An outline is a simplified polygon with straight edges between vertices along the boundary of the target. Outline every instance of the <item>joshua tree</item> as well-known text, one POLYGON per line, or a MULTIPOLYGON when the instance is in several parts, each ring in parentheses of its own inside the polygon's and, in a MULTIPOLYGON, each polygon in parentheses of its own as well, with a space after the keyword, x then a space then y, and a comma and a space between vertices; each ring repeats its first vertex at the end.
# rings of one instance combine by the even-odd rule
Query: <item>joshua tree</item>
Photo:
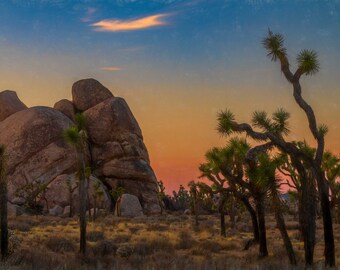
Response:
MULTIPOLYGON (((203 189, 205 193, 216 194, 220 195, 219 196, 218 205, 218 210, 220 214, 220 227, 221 235, 222 237, 226 237, 225 213, 226 211, 225 212, 226 205, 228 201, 228 197, 231 197, 231 191, 225 186, 226 180, 219 176, 217 178, 218 172, 216 171, 217 167, 215 170, 216 173, 214 177, 211 170, 212 168, 212 164, 210 163, 204 163, 206 164, 201 164, 199 168, 202 173, 201 178, 206 178, 211 181, 212 181, 212 185, 210 186, 202 182, 198 183, 200 184, 202 191, 203 189)), ((232 221, 232 216, 231 219, 232 221)), ((233 225, 234 227, 234 222, 233 225)))
POLYGON ((69 176, 66 180, 66 184, 68 189, 69 194, 69 198, 70 210, 69 217, 72 217, 73 215, 73 193, 78 187, 78 183, 75 184, 75 186, 72 186, 72 181, 70 177, 69 176))
POLYGON ((97 179, 94 183, 93 187, 94 187, 93 199, 94 203, 94 204, 93 220, 94 222, 97 216, 97 199, 102 197, 104 194, 103 190, 101 188, 101 182, 98 180, 97 179))
POLYGON ((0 207, 1 229, 1 254, 3 259, 5 259, 8 254, 8 229, 7 208, 7 185, 6 174, 5 170, 6 164, 5 147, 4 145, 0 145, 0 207))
POLYGON ((188 208, 190 203, 190 197, 189 192, 182 186, 184 185, 180 185, 178 192, 174 191, 173 192, 173 197, 175 204, 176 211, 177 210, 184 210, 188 208))
POLYGON ((286 122, 289 116, 289 114, 283 110, 277 110, 271 120, 265 112, 257 112, 254 114, 253 121, 254 126, 260 128, 262 131, 256 131, 248 124, 244 123, 240 124, 235 121, 234 116, 231 112, 227 110, 219 114, 219 131, 229 136, 232 132, 245 133, 252 138, 259 141, 270 142, 280 150, 288 155, 293 165, 301 180, 301 195, 304 206, 301 210, 300 215, 303 220, 305 226, 302 228, 304 240, 306 267, 312 266, 315 240, 315 217, 314 210, 313 193, 315 189, 314 181, 316 180, 322 209, 325 247, 325 264, 328 266, 335 266, 335 260, 333 228, 327 187, 324 174, 321 167, 324 150, 324 137, 327 132, 327 128, 324 124, 318 127, 313 110, 307 102, 303 99, 300 81, 302 74, 311 75, 315 73, 319 70, 319 64, 317 59, 317 55, 314 51, 304 50, 297 56, 298 68, 294 74, 290 71, 290 67, 286 52, 286 48, 283 45, 284 39, 281 34, 273 34, 270 30, 268 35, 263 41, 264 46, 268 51, 268 56, 274 61, 280 60, 281 69, 287 79, 293 86, 293 95, 297 104, 305 113, 307 117, 310 130, 317 143, 317 148, 313 156, 299 148, 295 143, 286 141, 284 137, 288 132, 286 122))
POLYGON ((330 205, 332 210, 333 210, 334 216, 336 222, 340 222, 340 184, 337 180, 340 176, 340 157, 338 157, 329 152, 325 152, 323 158, 322 166, 325 173, 325 175, 329 188, 331 195, 330 205))
POLYGON ((190 197, 193 208, 194 216, 195 214, 195 225, 198 226, 199 226, 198 215, 198 192, 197 183, 193 182, 195 181, 190 181, 188 184, 190 197))
MULTIPOLYGON (((263 152, 258 154, 255 161, 257 163, 255 171, 253 177, 257 178, 258 185, 261 185, 263 189, 266 189, 268 198, 271 202, 275 214, 275 218, 277 223, 277 227, 281 234, 287 254, 291 264, 294 265, 297 263, 294 250, 286 229, 285 223, 283 215, 283 209, 281 200, 281 196, 280 187, 282 182, 280 177, 276 173, 277 169, 282 162, 280 155, 276 157, 271 158, 267 153, 263 152)), ((258 148, 263 150, 263 145, 258 148)), ((248 152, 248 156, 251 156, 251 152, 248 152)), ((252 149, 256 149, 256 147, 252 149)))
MULTIPOLYGON (((316 179, 320 199, 323 218, 324 237, 325 247, 324 253, 325 255, 325 265, 331 267, 335 266, 335 259, 334 240, 332 218, 330 208, 329 195, 322 166, 322 160, 324 152, 325 143, 324 138, 328 130, 325 125, 318 126, 316 118, 313 109, 305 100, 302 96, 302 88, 300 82, 301 75, 313 75, 318 72, 320 67, 316 52, 312 50, 303 50, 298 54, 297 59, 298 67, 294 73, 289 69, 291 68, 284 43, 284 37, 280 34, 273 34, 269 29, 268 36, 263 40, 263 44, 273 62, 279 60, 282 72, 287 80, 293 87, 293 95, 295 100, 298 105, 305 113, 308 120, 309 128, 317 144, 316 151, 313 158, 306 157, 303 153, 280 138, 267 134, 268 139, 274 142, 283 151, 290 155, 293 160, 294 166, 300 167, 299 157, 304 156, 308 162, 312 170, 312 177, 316 179)), ((308 264, 313 263, 309 258, 308 264)), ((302 170, 302 168, 296 170, 302 170)))
POLYGON ((261 147, 266 148, 270 146, 275 146, 280 150, 288 154, 295 169, 297 174, 301 180, 301 200, 303 207, 299 209, 300 211, 300 223, 301 223, 304 240, 306 265, 308 266, 312 265, 315 240, 315 210, 314 192, 315 188, 312 175, 310 173, 310 166, 306 167, 306 163, 309 159, 309 154, 307 155, 306 151, 295 143, 285 141, 284 137, 289 131, 287 127, 288 125, 287 121, 289 117, 289 113, 281 109, 274 112, 272 118, 269 118, 265 112, 254 112, 252 122, 255 127, 259 127, 262 131, 256 131, 248 124, 244 123, 240 124, 236 122, 233 114, 229 110, 219 113, 218 117, 219 123, 218 130, 223 134, 228 136, 234 132, 245 132, 247 135, 256 140, 266 142, 261 147))
POLYGON ((86 162, 85 158, 87 145, 87 135, 85 129, 85 117, 81 114, 76 114, 76 125, 65 130, 64 133, 65 140, 76 149, 77 154, 78 158, 78 165, 79 187, 80 213, 79 212, 80 222, 80 252, 85 256, 86 250, 86 227, 87 223, 86 218, 87 198, 86 181, 86 162))
POLYGON ((246 176, 245 157, 251 146, 244 139, 234 138, 229 141, 227 146, 223 148, 213 148, 206 153, 207 162, 200 165, 199 169, 202 173, 201 177, 205 177, 212 181, 222 192, 232 192, 235 198, 239 199, 245 206, 251 217, 253 228, 253 236, 254 234, 253 242, 258 243, 259 241, 259 231, 257 214, 250 202, 252 195, 252 187, 249 183, 249 180, 246 176))

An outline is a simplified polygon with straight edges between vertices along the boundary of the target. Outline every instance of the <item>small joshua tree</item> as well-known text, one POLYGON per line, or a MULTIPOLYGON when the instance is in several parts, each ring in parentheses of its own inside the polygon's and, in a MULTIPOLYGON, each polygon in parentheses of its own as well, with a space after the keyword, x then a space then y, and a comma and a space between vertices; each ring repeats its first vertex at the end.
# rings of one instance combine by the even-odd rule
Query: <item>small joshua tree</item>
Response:
POLYGON ((85 117, 81 114, 76 114, 76 125, 65 130, 64 135, 65 140, 76 149, 78 160, 79 189, 80 211, 79 215, 80 219, 80 250, 81 254, 85 255, 86 251, 86 227, 87 223, 86 218, 87 198, 86 181, 86 159, 85 159, 87 143, 87 135, 85 129, 85 117))

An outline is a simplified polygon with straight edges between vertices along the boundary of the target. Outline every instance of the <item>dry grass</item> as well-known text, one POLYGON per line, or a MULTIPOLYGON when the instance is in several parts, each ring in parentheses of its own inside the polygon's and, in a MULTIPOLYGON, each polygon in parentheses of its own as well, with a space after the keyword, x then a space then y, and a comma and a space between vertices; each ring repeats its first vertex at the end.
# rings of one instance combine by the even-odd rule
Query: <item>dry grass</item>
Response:
MULTIPOLYGON (((267 232, 269 257, 259 261, 257 257, 258 246, 253 246, 247 251, 243 251, 244 243, 252 237, 252 232, 247 228, 252 224, 244 219, 236 224, 236 229, 227 228, 227 238, 220 237, 219 216, 205 216, 200 218, 200 223, 198 227, 194 226, 194 220, 192 216, 171 215, 156 217, 146 217, 135 219, 118 218, 111 215, 105 217, 101 217, 94 223, 89 223, 87 232, 88 248, 85 258, 78 255, 79 241, 79 225, 76 218, 66 218, 23 216, 11 219, 9 226, 14 233, 18 243, 6 264, 0 264, 0 269, 22 269, 26 270, 49 269, 128 269, 189 269, 207 270, 222 269, 290 269, 280 235, 271 216, 267 217, 267 232)), ((298 258, 300 262, 298 269, 303 268, 303 246, 296 222, 288 217, 287 227, 298 258)), ((316 269, 322 269, 323 254, 322 227, 319 226, 315 253, 316 269)), ((340 264, 340 224, 334 224, 337 260, 340 264)))

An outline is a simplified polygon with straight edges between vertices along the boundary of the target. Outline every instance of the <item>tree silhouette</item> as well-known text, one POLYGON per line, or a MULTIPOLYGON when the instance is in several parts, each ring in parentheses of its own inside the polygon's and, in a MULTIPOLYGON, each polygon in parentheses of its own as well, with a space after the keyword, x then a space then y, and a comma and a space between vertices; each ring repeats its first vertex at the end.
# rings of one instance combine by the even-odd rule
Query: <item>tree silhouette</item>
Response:
MULTIPOLYGON (((317 125, 316 117, 312 108, 305 100, 302 96, 302 88, 300 82, 301 75, 313 75, 318 72, 320 68, 317 53, 312 50, 303 50, 298 54, 296 59, 298 66, 294 74, 290 69, 290 65, 284 43, 284 37, 280 34, 274 34, 269 29, 267 37, 263 39, 263 44, 271 60, 280 62, 281 70, 288 82, 292 84, 293 88, 293 95, 295 100, 298 105, 304 112, 308 120, 309 128, 317 144, 316 151, 312 158, 307 156, 297 148, 292 146, 281 138, 277 138, 271 134, 267 134, 268 138, 276 144, 282 150, 291 156, 295 167, 301 167, 301 155, 307 160, 312 170, 312 181, 316 179, 321 205, 323 219, 324 235, 325 248, 324 252, 325 256, 325 265, 331 267, 335 266, 335 256, 334 243, 333 226, 330 208, 329 195, 324 173, 322 169, 322 160, 324 152, 325 143, 324 138, 328 130, 325 125, 317 125)), ((304 175, 303 168, 296 168, 303 177, 303 181, 308 181, 307 176, 304 175)), ((312 264, 312 260, 308 259, 308 264, 312 264)))

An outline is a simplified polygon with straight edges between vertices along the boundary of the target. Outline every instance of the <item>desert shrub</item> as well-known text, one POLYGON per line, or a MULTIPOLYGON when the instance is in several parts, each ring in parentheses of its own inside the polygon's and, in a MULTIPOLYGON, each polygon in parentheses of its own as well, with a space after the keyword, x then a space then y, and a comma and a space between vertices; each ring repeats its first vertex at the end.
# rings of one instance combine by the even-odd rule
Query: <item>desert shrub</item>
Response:
POLYGON ((203 241, 198 243, 197 246, 202 249, 206 251, 206 252, 215 253, 219 253, 222 249, 223 248, 220 243, 219 243, 215 241, 209 240, 205 240, 203 241))
POLYGON ((58 254, 54 253, 46 254, 46 250, 36 249, 22 249, 15 253, 9 257, 7 262, 10 267, 9 269, 31 270, 42 269, 64 269, 60 267, 65 263, 65 258, 63 258, 58 254))
POLYGON ((13 230, 8 230, 8 253, 11 254, 15 251, 20 244, 21 242, 13 230))
POLYGON ((113 243, 114 242, 119 244, 120 243, 125 243, 130 241, 131 237, 131 235, 125 234, 120 234, 116 235, 113 239, 113 243))
POLYGON ((133 254, 134 250, 133 246, 127 243, 120 245, 117 250, 116 253, 116 254, 120 256, 120 257, 127 258, 131 256, 133 254))
POLYGON ((300 226, 298 222, 286 222, 286 229, 289 230, 299 230, 300 228, 300 226))
POLYGON ((100 240, 103 240, 105 237, 104 232, 100 231, 91 231, 87 232, 87 233, 86 237, 88 241, 96 242, 100 240))
POLYGON ((235 250, 240 250, 244 248, 240 246, 240 244, 234 241, 229 241, 221 245, 222 249, 222 250, 226 251, 235 250))
POLYGON ((55 252, 68 252, 75 251, 76 248, 74 243, 69 239, 64 237, 58 236, 51 236, 46 242, 46 246, 51 250, 55 252))
POLYGON ((140 242, 135 243, 134 247, 135 253, 140 254, 138 255, 146 256, 154 253, 158 251, 170 252, 174 252, 174 246, 171 242, 167 237, 162 236, 154 239, 149 239, 143 238, 138 241, 140 242))
POLYGON ((115 254, 117 250, 117 246, 114 241, 110 240, 102 240, 98 242, 93 246, 93 251, 94 255, 99 256, 115 255, 115 254))
POLYGON ((144 228, 141 226, 136 225, 136 226, 129 227, 130 232, 133 234, 134 234, 138 231, 142 230, 144 228))
POLYGON ((197 242, 188 231, 181 231, 179 234, 179 240, 176 245, 176 248, 179 249, 188 249, 197 244, 197 242))
POLYGON ((152 223, 148 225, 147 230, 150 231, 167 231, 169 228, 169 226, 162 224, 156 223, 152 223))
POLYGON ((35 226, 28 220, 20 219, 9 223, 10 228, 14 230, 17 230, 21 232, 26 232, 30 231, 33 226, 35 226))

